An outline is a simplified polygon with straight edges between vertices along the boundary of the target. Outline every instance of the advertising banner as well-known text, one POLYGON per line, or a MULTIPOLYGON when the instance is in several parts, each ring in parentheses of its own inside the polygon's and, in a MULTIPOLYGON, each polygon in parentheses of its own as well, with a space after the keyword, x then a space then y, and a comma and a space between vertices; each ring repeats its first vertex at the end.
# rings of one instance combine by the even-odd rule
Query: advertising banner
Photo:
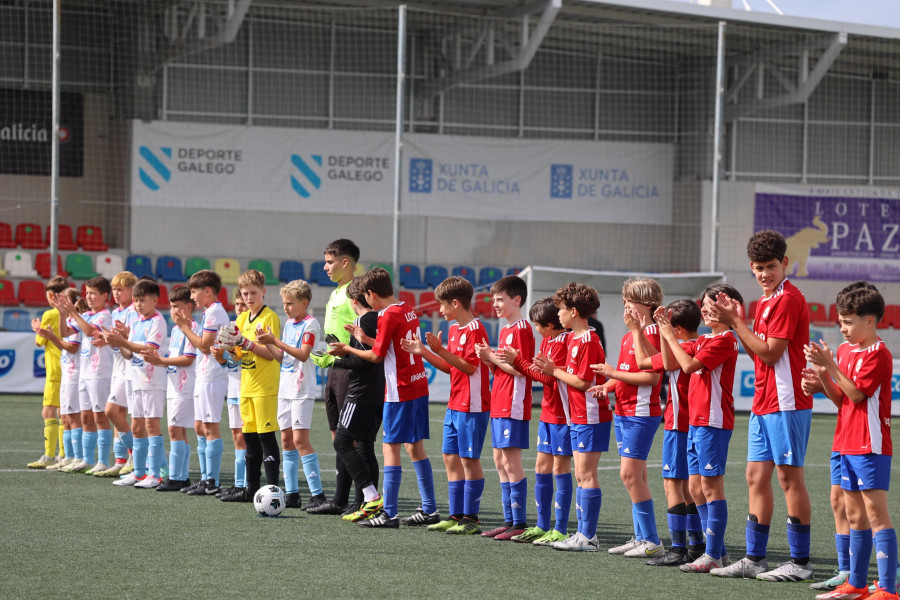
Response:
POLYGON ((0 392, 7 393, 42 393, 44 387, 45 369, 43 348, 38 348, 34 342, 34 333, 18 333, 0 332, 0 392))
MULTIPOLYGON (((51 166, 52 108, 52 92, 21 90, 0 90, 0 173, 19 175, 49 175, 51 166)), ((62 92, 60 99, 60 117, 59 174, 63 177, 81 177, 83 168, 83 100, 81 94, 62 92)))

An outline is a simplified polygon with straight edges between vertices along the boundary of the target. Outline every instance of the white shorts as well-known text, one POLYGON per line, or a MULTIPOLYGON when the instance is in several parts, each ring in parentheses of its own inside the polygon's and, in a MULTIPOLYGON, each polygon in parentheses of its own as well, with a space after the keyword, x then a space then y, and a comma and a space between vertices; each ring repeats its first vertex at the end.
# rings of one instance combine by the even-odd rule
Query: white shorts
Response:
POLYGON ((241 429, 243 426, 243 421, 241 417, 239 404, 227 404, 227 410, 230 429, 241 429))
POLYGON ((295 430, 310 429, 314 404, 314 399, 310 398, 296 399, 286 399, 278 398, 278 413, 277 418, 280 430, 292 429, 295 430))
POLYGON ((194 399, 191 397, 169 397, 166 402, 167 408, 168 426, 173 427, 179 427, 187 429, 194 429, 194 399))
POLYGON ((87 411, 91 411, 92 408, 88 392, 87 393, 86 382, 85 380, 79 380, 78 387, 78 392, 79 408, 81 412, 87 411))
POLYGON ((162 418, 166 402, 166 394, 165 390, 142 390, 136 389, 132 391, 133 403, 132 416, 135 418, 162 418))
POLYGON ((80 414, 79 391, 79 382, 69 382, 71 383, 62 382, 60 389, 60 415, 80 414))
POLYGON ((204 423, 219 423, 221 420, 223 408, 226 398, 228 383, 227 379, 219 381, 210 381, 196 382, 195 386, 195 419, 204 423))
POLYGON ((90 410, 101 413, 105 411, 105 406, 110 394, 110 379, 84 379, 85 387, 90 403, 90 410))
POLYGON ((114 376, 110 383, 110 393, 107 402, 122 407, 128 408, 128 395, 126 391, 126 378, 123 376, 114 376))

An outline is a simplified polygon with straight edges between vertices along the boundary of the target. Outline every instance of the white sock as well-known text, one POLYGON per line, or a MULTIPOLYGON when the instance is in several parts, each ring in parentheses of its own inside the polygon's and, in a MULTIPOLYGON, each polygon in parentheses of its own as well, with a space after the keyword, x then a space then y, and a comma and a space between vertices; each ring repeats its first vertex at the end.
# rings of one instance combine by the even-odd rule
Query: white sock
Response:
POLYGON ((379 495, 378 491, 376 489, 373 485, 369 485, 363 489, 364 498, 365 502, 373 501, 378 499, 379 495))

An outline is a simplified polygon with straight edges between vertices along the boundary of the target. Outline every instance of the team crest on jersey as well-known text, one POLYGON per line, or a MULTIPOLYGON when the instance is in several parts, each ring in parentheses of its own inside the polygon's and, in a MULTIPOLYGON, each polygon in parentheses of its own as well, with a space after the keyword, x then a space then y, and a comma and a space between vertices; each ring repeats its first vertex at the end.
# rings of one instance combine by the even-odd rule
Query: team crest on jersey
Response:
POLYGON ((466 340, 466 334, 462 334, 460 337, 460 342, 459 340, 460 345, 461 345, 465 344, 466 340))
POLYGON ((577 356, 578 352, 578 348, 577 346, 572 348, 571 353, 572 358, 574 358, 577 356))
POLYGON ((512 343, 513 339, 513 334, 511 333, 507 336, 506 340, 506 344, 508 345, 512 343))
POLYGON ((771 307, 766 307, 762 315, 762 318, 765 319, 768 317, 771 307))

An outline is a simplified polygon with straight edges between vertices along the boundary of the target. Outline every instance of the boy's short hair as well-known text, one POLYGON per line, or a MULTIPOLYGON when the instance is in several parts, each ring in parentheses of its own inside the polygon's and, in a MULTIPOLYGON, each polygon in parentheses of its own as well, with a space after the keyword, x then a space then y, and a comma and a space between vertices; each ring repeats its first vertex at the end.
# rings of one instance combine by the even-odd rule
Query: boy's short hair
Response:
POLYGON ((222 288, 222 282, 219 274, 211 270, 206 269, 195 272, 188 280, 188 289, 200 289, 208 287, 212 289, 214 294, 218 295, 222 288))
POLYGON ((235 287, 233 297, 233 301, 234 303, 241 302, 239 303, 244 303, 242 294, 239 287, 235 287))
POLYGON ((511 298, 518 296, 520 297, 520 306, 524 305, 527 298, 527 285, 524 279, 516 275, 508 275, 498 280, 491 286, 490 291, 492 295, 500 293, 504 293, 511 298))
POLYGON ((465 310, 470 310, 472 298, 474 294, 474 289, 471 283, 463 277, 455 276, 451 276, 440 283, 435 289, 434 296, 436 300, 449 302, 456 299, 465 310))
POLYGON ((132 293, 133 297, 140 299, 146 296, 154 296, 158 298, 160 295, 160 289, 158 284, 152 279, 142 279, 144 278, 138 280, 133 289, 132 293))
POLYGON ((390 275, 385 269, 379 267, 375 267, 366 272, 362 277, 362 290, 370 292, 382 298, 393 296, 393 287, 390 275))
POLYGON ((883 318, 885 310, 885 301, 878 289, 873 285, 865 281, 859 281, 845 287, 837 295, 836 304, 839 315, 874 316, 878 322, 883 318))
POLYGON ((55 276, 48 280, 45 286, 45 291, 50 291, 56 294, 61 293, 70 287, 68 282, 65 277, 59 276, 55 276))
POLYGON ((193 307, 194 303, 190 295, 190 288, 182 285, 172 289, 169 295, 170 304, 175 302, 189 304, 193 307))
POLYGON ((563 329, 559 319, 558 310, 553 297, 546 297, 540 299, 533 304, 529 311, 529 317, 532 323, 546 327, 552 327, 559 330, 563 329))
POLYGON ((657 281, 651 278, 641 277, 632 277, 624 281, 622 295, 625 300, 650 307, 652 313, 658 307, 662 305, 664 295, 661 287, 657 281))
POLYGON ((363 278, 362 274, 357 276, 353 277, 348 285, 347 291, 347 295, 365 308, 370 309, 372 308, 365 299, 365 294, 362 286, 363 278))
POLYGON ((108 295, 111 294, 111 286, 109 280, 102 276, 98 276, 85 281, 85 287, 89 287, 94 289, 98 291, 99 293, 108 295))
POLYGON ((114 276, 111 281, 111 287, 119 287, 130 288, 134 286, 137 281, 137 277, 129 271, 122 271, 114 276))
POLYGON ((712 300, 715 301, 718 295, 722 293, 731 298, 743 304, 744 300, 739 291, 731 285, 723 283, 709 285, 703 292, 703 298, 708 297, 712 300))
POLYGON ((251 286, 255 286, 261 288, 265 288, 265 275, 257 269, 250 269, 240 274, 238 281, 239 288, 243 289, 251 286))
POLYGON ((307 282, 301 279, 297 279, 290 282, 281 288, 280 293, 282 297, 287 296, 292 297, 299 301, 306 300, 311 302, 311 287, 307 282))
POLYGON ((354 263, 358 262, 360 255, 360 248, 351 240, 342 238, 334 241, 327 245, 323 252, 323 254, 334 256, 345 256, 351 259, 354 263))
POLYGON ((785 255, 787 247, 786 240, 779 232, 772 230, 765 230, 756 233, 750 237, 747 247, 747 253, 751 262, 760 263, 765 263, 774 260, 782 261, 785 255))
POLYGON ((674 301, 667 305, 667 308, 670 312, 670 321, 673 327, 681 327, 689 332, 696 332, 700 325, 702 318, 699 305, 695 301, 682 299, 674 301))
POLYGON ((577 310, 580 317, 585 318, 592 315, 596 312, 600 305, 599 295, 595 289, 585 284, 574 282, 569 282, 557 290, 553 297, 553 300, 557 307, 563 307, 577 310))

